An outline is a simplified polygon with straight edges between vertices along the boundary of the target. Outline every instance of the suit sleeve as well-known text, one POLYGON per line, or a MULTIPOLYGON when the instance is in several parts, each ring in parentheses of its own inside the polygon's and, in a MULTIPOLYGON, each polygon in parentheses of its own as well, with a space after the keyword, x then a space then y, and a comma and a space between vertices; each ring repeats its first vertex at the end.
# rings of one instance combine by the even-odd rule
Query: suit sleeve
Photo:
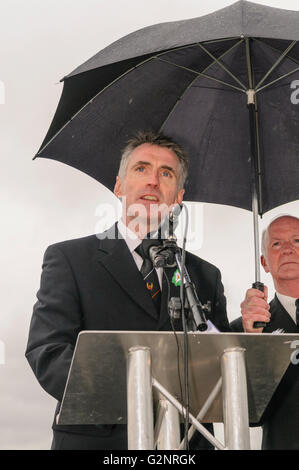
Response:
POLYGON ((231 322, 230 323, 230 327, 232 332, 238 332, 236 333, 243 332, 244 332, 244 329, 242 321, 242 317, 239 317, 231 322))
POLYGON ((30 326, 28 343, 25 355, 33 371, 42 387, 51 395, 59 401, 62 400, 64 390, 78 333, 82 328, 82 319, 78 289, 69 263, 63 252, 55 245, 51 245, 45 252, 42 270, 40 288, 37 294, 37 301, 34 307, 30 326))
POLYGON ((216 283, 214 300, 213 302, 211 316, 210 318, 214 325, 222 332, 227 332, 231 331, 227 315, 226 306, 226 298, 224 294, 224 289, 221 278, 221 274, 218 268, 217 270, 216 283))

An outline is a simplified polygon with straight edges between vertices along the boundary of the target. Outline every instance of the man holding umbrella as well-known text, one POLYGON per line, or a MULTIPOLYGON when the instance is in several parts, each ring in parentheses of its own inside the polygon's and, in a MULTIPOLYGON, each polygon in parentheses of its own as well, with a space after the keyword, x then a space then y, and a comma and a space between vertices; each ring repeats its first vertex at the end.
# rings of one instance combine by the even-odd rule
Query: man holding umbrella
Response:
MULTIPOLYGON (((105 233, 59 243, 49 246, 45 254, 38 300, 34 307, 26 353, 27 358, 38 380, 45 390, 58 400, 53 427, 54 433, 52 449, 127 449, 127 431, 125 425, 60 426, 56 424, 56 417, 59 410, 78 333, 83 330, 116 330, 170 331, 172 327, 167 308, 168 290, 177 288, 174 282, 168 284, 159 269, 150 268, 148 272, 143 271, 149 262, 142 240, 147 233, 157 227, 173 208, 182 202, 187 171, 187 160, 184 152, 179 145, 162 135, 150 132, 138 134, 128 145, 123 153, 114 191, 122 200, 124 210, 121 221, 105 233), (138 218, 134 217, 138 208, 138 218), (150 215, 154 212, 154 221, 150 215)), ((229 330, 224 293, 219 270, 207 262, 187 252, 186 265, 202 304, 211 301, 211 310, 207 317, 221 331, 229 330)), ((196 448, 212 448, 206 440, 202 439, 195 444, 196 448)))
MULTIPOLYGON (((276 293, 274 298, 268 305, 267 300, 267 289, 265 285, 265 293, 255 289, 249 289, 244 300, 241 305, 242 316, 231 323, 232 330, 237 332, 244 331, 248 333, 264 332, 269 333, 281 330, 286 333, 299 333, 299 218, 291 216, 282 216, 273 220, 263 234, 261 262, 266 272, 272 275, 276 293), (265 322, 266 327, 259 329, 253 328, 254 322, 265 322)), ((263 439, 262 448, 272 450, 299 450, 299 410, 298 406, 299 384, 298 374, 299 370, 297 365, 291 364, 283 378, 262 418, 263 432, 263 439)))

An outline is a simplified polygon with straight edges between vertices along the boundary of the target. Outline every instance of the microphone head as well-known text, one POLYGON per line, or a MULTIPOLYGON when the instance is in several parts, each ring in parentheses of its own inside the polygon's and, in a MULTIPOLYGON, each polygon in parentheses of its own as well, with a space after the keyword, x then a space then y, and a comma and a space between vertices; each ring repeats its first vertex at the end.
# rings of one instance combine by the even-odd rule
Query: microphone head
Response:
POLYGON ((157 246, 157 247, 162 245, 162 240, 158 239, 144 239, 142 243, 142 246, 144 254, 147 258, 151 258, 150 257, 149 251, 151 247, 157 246))
POLYGON ((178 217, 181 211, 183 206, 178 204, 173 208, 173 210, 169 212, 168 216, 166 217, 165 218, 161 224, 160 228, 161 238, 167 239, 170 235, 173 235, 178 225, 178 217))
POLYGON ((149 234, 152 240, 161 239, 167 239, 171 233, 172 236, 173 234, 178 225, 178 217, 183 208, 183 204, 179 205, 178 203, 168 214, 162 221, 156 231, 153 231, 149 234))

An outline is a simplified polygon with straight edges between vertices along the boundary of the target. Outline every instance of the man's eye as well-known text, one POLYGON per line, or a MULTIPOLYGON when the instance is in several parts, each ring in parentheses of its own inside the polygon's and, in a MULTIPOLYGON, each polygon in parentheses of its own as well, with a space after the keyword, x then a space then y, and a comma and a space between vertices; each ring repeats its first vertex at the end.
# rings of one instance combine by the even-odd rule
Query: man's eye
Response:
POLYGON ((277 248, 280 246, 280 243, 281 242, 277 241, 272 243, 272 247, 277 248))
POLYGON ((171 175, 170 171, 166 170, 163 170, 162 172, 162 176, 167 177, 171 177, 171 175))
POLYGON ((145 168, 144 166, 140 166, 136 168, 136 171, 138 172, 142 172, 146 169, 145 168))

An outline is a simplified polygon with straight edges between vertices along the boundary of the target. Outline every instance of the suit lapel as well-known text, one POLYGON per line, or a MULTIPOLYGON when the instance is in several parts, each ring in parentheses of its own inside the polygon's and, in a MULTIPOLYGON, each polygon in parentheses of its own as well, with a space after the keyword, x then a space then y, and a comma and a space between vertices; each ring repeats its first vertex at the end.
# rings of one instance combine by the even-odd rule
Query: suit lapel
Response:
POLYGON ((98 256, 99 261, 115 280, 140 307, 143 310, 156 319, 157 319, 157 312, 150 296, 145 288, 145 284, 125 241, 120 237, 116 225, 115 225, 104 234, 107 236, 99 241, 98 256))
POLYGON ((276 294, 274 298, 271 302, 270 305, 271 317, 271 321, 269 322, 269 326, 264 329, 264 332, 267 333, 272 332, 278 329, 283 329, 285 333, 298 333, 299 329, 292 319, 288 313, 281 304, 278 299, 276 294))

